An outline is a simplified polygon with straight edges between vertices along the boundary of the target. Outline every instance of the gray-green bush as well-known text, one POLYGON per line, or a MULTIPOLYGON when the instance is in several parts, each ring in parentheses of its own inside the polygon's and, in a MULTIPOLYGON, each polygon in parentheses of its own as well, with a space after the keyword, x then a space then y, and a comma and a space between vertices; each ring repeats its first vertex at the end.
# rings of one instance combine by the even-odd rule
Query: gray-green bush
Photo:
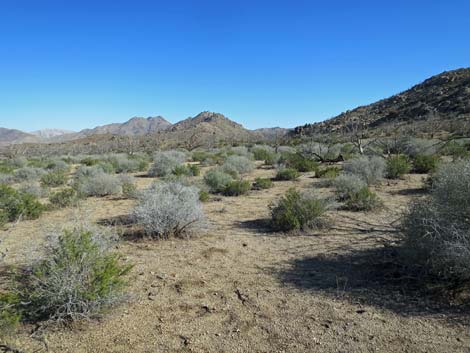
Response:
POLYGON ((368 185, 372 185, 377 183, 383 179, 385 175, 386 163, 384 159, 380 157, 374 156, 363 156, 349 160, 344 164, 343 169, 346 173, 353 174, 358 176, 362 178, 368 185))
POLYGON ((229 183, 233 180, 232 176, 226 173, 218 168, 216 168, 209 171, 205 174, 204 179, 205 184, 209 187, 210 192, 214 193, 218 193, 223 191, 229 183))
POLYGON ((155 154, 153 163, 149 171, 149 176, 160 177, 164 177, 169 175, 173 173, 174 169, 179 166, 183 165, 186 159, 186 156, 183 152, 171 150, 173 151, 160 151, 155 154))
POLYGON ((19 300, 16 308, 26 321, 36 321, 43 320, 64 323, 77 320, 94 318, 105 310, 124 299, 123 289, 126 283, 124 277, 130 270, 132 266, 122 264, 119 256, 111 251, 112 241, 97 231, 83 228, 76 228, 71 230, 66 230, 61 234, 53 234, 49 239, 44 258, 32 265, 31 269, 23 274, 14 290, 19 300))
POLYGON ((204 215, 202 209, 202 205, 199 199, 199 191, 197 188, 183 185, 177 182, 169 182, 163 181, 155 183, 149 188, 141 193, 137 204, 133 211, 133 216, 137 224, 141 225, 148 236, 166 239, 173 237, 191 236, 200 228, 204 221, 204 215))
POLYGON ((403 259, 412 266, 418 266, 428 274, 455 285, 466 283, 470 278, 470 161, 463 160, 454 163, 441 166, 434 176, 430 195, 426 198, 415 201, 406 213, 402 225, 402 239, 403 259))

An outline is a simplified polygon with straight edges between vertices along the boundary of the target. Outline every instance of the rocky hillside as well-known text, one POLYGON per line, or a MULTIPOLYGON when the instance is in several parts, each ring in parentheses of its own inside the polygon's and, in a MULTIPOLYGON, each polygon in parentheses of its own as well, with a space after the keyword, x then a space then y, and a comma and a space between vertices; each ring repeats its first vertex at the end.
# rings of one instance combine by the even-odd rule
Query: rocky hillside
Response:
POLYGON ((322 122, 300 126, 294 129, 294 135, 307 135, 340 132, 349 124, 354 121, 358 121, 365 127, 375 131, 384 131, 392 129, 399 129, 418 134, 425 133, 447 132, 448 133, 459 132, 467 128, 470 120, 470 68, 465 68, 452 71, 448 71, 432 77, 406 91, 366 106, 359 107, 322 122))

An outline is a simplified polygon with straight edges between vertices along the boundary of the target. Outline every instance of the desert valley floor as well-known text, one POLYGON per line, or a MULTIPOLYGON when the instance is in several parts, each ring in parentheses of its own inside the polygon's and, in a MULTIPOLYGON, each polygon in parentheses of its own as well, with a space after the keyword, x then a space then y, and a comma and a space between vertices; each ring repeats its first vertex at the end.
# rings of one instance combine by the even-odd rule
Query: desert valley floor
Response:
MULTIPOLYGON (((255 191, 240 197, 214 197, 204 205, 208 228, 195 238, 161 241, 137 239, 125 219, 135 201, 116 198, 90 198, 83 201, 79 209, 70 208, 46 213, 40 219, 11 225, 0 233, 3 240, 2 250, 8 250, 5 260, 6 265, 19 264, 34 257, 49 228, 65 226, 77 217, 86 219, 93 223, 113 225, 123 238, 117 249, 126 261, 135 264, 129 276, 129 300, 96 321, 85 322, 70 328, 48 331, 41 336, 33 326, 27 326, 17 336, 10 339, 11 345, 25 352, 93 353, 98 352, 371 352, 470 352, 470 331, 464 310, 459 306, 444 305, 434 299, 419 292, 392 264, 395 255, 393 249, 384 246, 384 241, 396 235, 395 223, 410 200, 422 196, 422 175, 407 175, 404 180, 382 182, 375 190, 384 203, 384 208, 376 212, 329 211, 328 216, 329 227, 308 234, 292 235, 270 232, 266 224, 269 214, 268 206, 292 186, 299 188, 315 188, 321 194, 331 193, 331 189, 320 186, 321 180, 305 172, 298 181, 278 181, 272 189, 255 191)), ((275 170, 257 169, 249 178, 274 176, 275 170)), ((143 176, 138 178, 139 188, 143 188, 154 180, 143 176)))

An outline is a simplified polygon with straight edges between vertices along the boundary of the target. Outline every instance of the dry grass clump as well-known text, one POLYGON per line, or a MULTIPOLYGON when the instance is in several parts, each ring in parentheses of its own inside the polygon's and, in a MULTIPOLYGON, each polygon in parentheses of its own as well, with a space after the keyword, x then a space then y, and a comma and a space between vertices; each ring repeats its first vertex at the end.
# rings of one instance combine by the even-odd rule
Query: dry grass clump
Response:
POLYGON ((173 237, 189 237, 201 226, 204 220, 204 215, 202 209, 202 205, 199 198, 199 191, 196 187, 182 185, 181 183, 164 181, 155 183, 149 188, 141 193, 137 204, 132 213, 137 224, 141 225, 148 236, 166 239, 173 237))

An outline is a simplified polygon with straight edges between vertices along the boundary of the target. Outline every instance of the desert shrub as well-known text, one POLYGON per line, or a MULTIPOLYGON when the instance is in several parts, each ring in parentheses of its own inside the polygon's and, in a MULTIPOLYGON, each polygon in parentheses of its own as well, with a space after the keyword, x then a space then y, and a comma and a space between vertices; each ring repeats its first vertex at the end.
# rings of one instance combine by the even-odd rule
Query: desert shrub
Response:
POLYGON ((94 165, 96 166, 80 166, 77 170, 75 174, 75 179, 79 179, 89 177, 94 177, 103 174, 105 171, 99 166, 94 165))
POLYGON ((375 193, 370 190, 367 186, 366 186, 356 192, 350 193, 346 196, 345 201, 345 208, 349 210, 356 211, 368 211, 376 209, 381 206, 381 202, 375 193))
POLYGON ((333 159, 338 158, 341 153, 341 144, 325 144, 313 141, 306 143, 299 146, 299 149, 302 153, 302 155, 307 156, 313 160, 318 160, 333 159))
POLYGON ((43 205, 39 202, 35 196, 26 193, 20 192, 6 185, 0 185, 0 210, 2 210, 5 216, 8 221, 16 221, 20 219, 35 219, 39 217, 45 209, 43 205))
POLYGON ((419 154, 414 157, 413 162, 413 171, 417 173, 431 173, 435 171, 438 165, 439 161, 439 157, 434 155, 427 155, 419 154))
POLYGON ((199 193, 199 200, 202 202, 208 202, 210 199, 210 195, 207 191, 203 190, 200 190, 199 193))
POLYGON ((253 159, 253 155, 248 149, 246 146, 234 146, 236 147, 231 147, 228 152, 229 155, 233 155, 245 157, 249 159, 253 159))
POLYGON ((47 196, 48 192, 48 190, 42 187, 39 183, 35 182, 29 182, 21 184, 18 188, 18 191, 35 196, 37 198, 41 198, 47 196))
POLYGON ((346 200, 351 195, 357 194, 363 189, 367 187, 366 183, 361 177, 354 174, 343 174, 334 179, 333 185, 339 200, 342 201, 346 200))
POLYGON ((73 186, 80 196, 94 196, 101 197, 103 196, 120 194, 122 191, 122 186, 119 177, 113 175, 107 174, 102 171, 91 176, 80 177, 76 179, 73 186))
POLYGON ((290 168, 282 168, 278 170, 275 179, 276 177, 276 180, 284 181, 291 180, 296 180, 300 175, 300 174, 296 169, 290 168))
POLYGON ((200 170, 198 166, 193 164, 194 165, 184 165, 176 166, 173 170, 172 174, 176 175, 177 176, 196 176, 200 175, 200 170))
POLYGON ((263 178, 260 177, 256 178, 254 183, 252 187, 255 190, 269 189, 270 188, 273 186, 273 182, 272 180, 268 178, 263 178))
POLYGON ((74 189, 70 188, 68 188, 52 193, 49 197, 49 202, 52 208, 62 208, 67 207, 73 205, 77 203, 79 198, 77 193, 74 189))
POLYGON ((313 160, 307 158, 298 153, 285 153, 280 157, 279 163, 285 166, 285 167, 295 169, 300 172, 307 172, 316 171, 318 168, 318 163, 313 160))
POLYGON ((297 152, 295 148, 290 146, 279 146, 276 148, 277 152, 277 153, 284 154, 296 153, 297 152))
POLYGON ((86 166, 93 166, 99 163, 99 160, 89 156, 87 157, 86 157, 81 160, 80 159, 80 164, 82 164, 86 166))
POLYGON ((9 165, 13 166, 15 168, 22 168, 28 165, 28 160, 24 157, 15 157, 9 161, 9 165))
POLYGON ((0 209, 0 230, 8 221, 8 214, 2 209, 0 209))
POLYGON ((22 167, 24 168, 17 169, 14 174, 15 175, 15 179, 17 182, 32 181, 40 179, 41 177, 45 172, 43 169, 34 167, 22 167))
POLYGON ((192 161, 197 162, 203 163, 204 162, 211 159, 212 155, 211 153, 204 151, 194 151, 191 157, 192 161))
POLYGON ((238 174, 246 174, 252 172, 255 167, 254 163, 245 156, 233 155, 227 158, 222 167, 223 171, 234 176, 238 174))
POLYGON ((173 237, 189 236, 202 224, 204 217, 198 189, 175 182, 159 182, 153 184, 150 188, 143 192, 139 198, 138 205, 134 208, 133 213, 136 223, 142 226, 147 235, 167 239, 173 237))
POLYGON ((46 320, 63 323, 84 319, 92 318, 102 313, 106 309, 120 301, 124 298, 122 291, 126 283, 124 277, 132 267, 121 265, 119 256, 111 252, 111 241, 100 234, 84 228, 77 228, 70 230, 66 230, 61 234, 51 239, 46 249, 46 256, 36 264, 20 278, 18 293, 21 300, 18 309, 28 321, 46 320))
POLYGON ((371 156, 373 157, 364 156, 363 156, 349 160, 349 161, 343 165, 343 170, 347 173, 356 175, 360 177, 369 185, 375 184, 383 179, 385 173, 386 163, 384 159, 379 157, 371 156))
POLYGON ((22 317, 21 313, 18 309, 20 302, 19 296, 12 292, 4 292, 0 294, 0 333, 6 333, 15 329, 21 321, 22 317))
POLYGON ((195 176, 199 176, 201 172, 199 167, 197 166, 199 165, 191 164, 188 166, 189 172, 190 170, 190 175, 195 176))
POLYGON ((251 153, 252 153, 255 160, 262 161, 274 161, 274 159, 275 153, 273 148, 269 146, 265 145, 256 145, 251 148, 251 153))
POLYGON ((432 188, 429 197, 414 202, 406 213, 402 225, 402 241, 403 259, 413 266, 417 266, 428 275, 445 281, 452 285, 458 285, 468 282, 470 278, 470 222, 469 218, 470 210, 470 161, 463 160, 450 164, 441 166, 433 177, 432 188))
POLYGON ((294 189, 290 189, 275 205, 271 206, 271 220, 272 226, 275 230, 284 231, 313 229, 322 225, 323 221, 322 217, 331 205, 327 199, 320 199, 311 194, 302 194, 294 189))
POLYGON ((86 157, 81 160, 80 159, 80 164, 82 164, 88 167, 94 166, 95 165, 99 163, 99 159, 88 156, 89 157, 86 157))
POLYGON ((238 196, 246 194, 251 188, 251 183, 245 180, 233 180, 226 186, 223 192, 224 196, 238 196))
POLYGON ((316 172, 315 176, 319 178, 329 178, 333 179, 340 175, 341 170, 340 168, 335 166, 330 166, 332 167, 328 167, 321 169, 320 169, 316 172))
POLYGON ((64 173, 66 173, 70 170, 70 166, 64 161, 59 159, 55 159, 50 161, 47 163, 46 169, 56 171, 60 171, 64 173))
POLYGON ((432 155, 436 153, 437 149, 438 141, 434 140, 414 138, 406 139, 403 145, 403 152, 397 152, 398 154, 403 153, 412 158, 414 158, 419 155, 432 155))
POLYGON ((0 173, 0 184, 6 184, 6 185, 14 183, 14 179, 13 175, 4 173, 0 173))
POLYGON ((226 187, 234 178, 220 169, 216 168, 209 171, 205 174, 204 179, 205 184, 209 187, 211 193, 215 193, 222 192, 226 187))
POLYGON ((46 187, 57 187, 66 184, 67 180, 67 176, 65 174, 63 170, 58 169, 47 173, 41 176, 41 185, 42 185, 46 187))
POLYGON ((145 170, 147 166, 147 162, 139 157, 132 158, 126 155, 120 154, 114 154, 107 157, 106 161, 112 164, 114 170, 118 173, 132 173, 145 170))
POLYGON ((135 178, 129 175, 123 174, 119 176, 119 177, 122 187, 122 193, 125 198, 133 199, 138 197, 139 194, 137 188, 135 180, 135 178))
POLYGON ((441 155, 451 156, 455 160, 463 158, 468 158, 470 155, 470 151, 465 144, 459 142, 459 141, 452 140, 445 143, 440 151, 441 155))
POLYGON ((116 173, 116 169, 114 164, 109 161, 99 161, 96 165, 95 163, 95 167, 100 169, 106 173, 108 174, 112 174, 116 173))
POLYGON ((179 151, 164 151, 162 152, 157 152, 154 157, 154 161, 149 171, 149 176, 163 177, 167 176, 173 173, 175 168, 182 165, 185 161, 186 157, 184 153, 179 151))
POLYGON ((395 155, 387 158, 386 172, 387 178, 392 179, 397 179, 410 172, 412 166, 407 156, 403 155, 395 155))

